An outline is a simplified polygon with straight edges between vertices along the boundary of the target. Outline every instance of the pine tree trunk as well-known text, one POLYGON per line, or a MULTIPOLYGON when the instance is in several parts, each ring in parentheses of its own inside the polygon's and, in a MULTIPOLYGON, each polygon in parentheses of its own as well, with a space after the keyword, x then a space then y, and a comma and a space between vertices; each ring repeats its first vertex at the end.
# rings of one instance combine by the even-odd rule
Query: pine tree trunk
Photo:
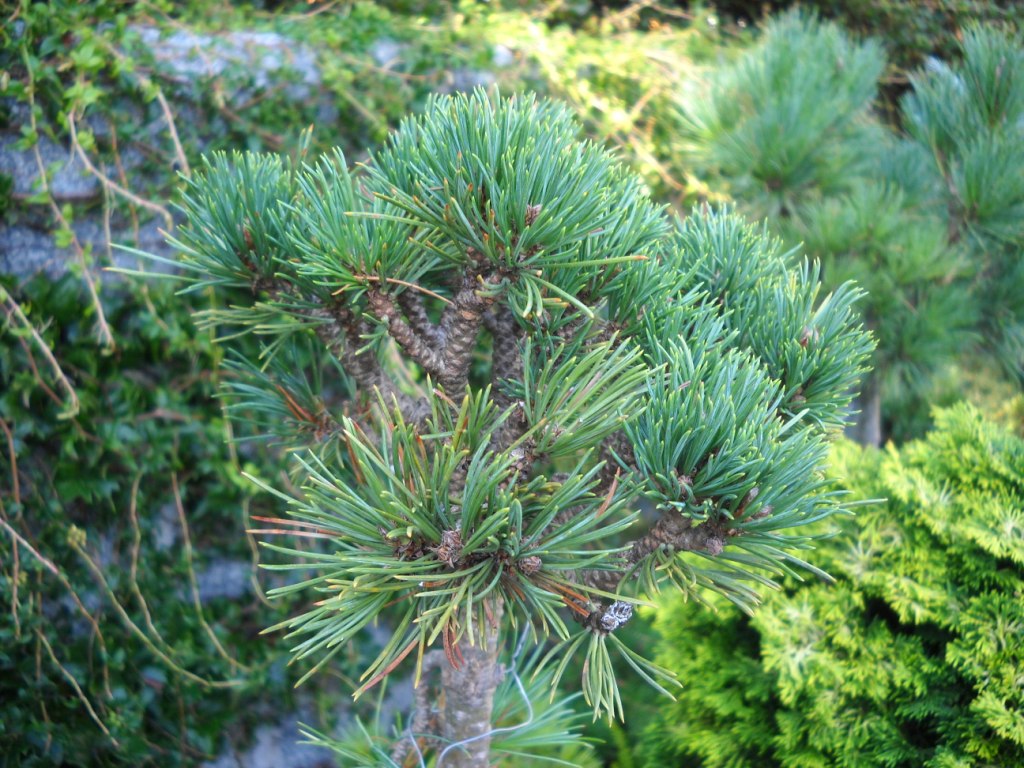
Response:
POLYGON ((443 663, 442 671, 443 711, 442 734, 448 744, 474 739, 461 746, 450 749, 439 764, 439 768, 488 768, 491 736, 480 737, 490 730, 495 691, 503 676, 503 670, 498 661, 498 630, 502 612, 500 604, 493 611, 494 621, 482 629, 476 645, 470 646, 464 638, 459 644, 463 659, 458 669, 443 663))
POLYGON ((870 375, 864 382, 863 390, 856 402, 860 409, 856 423, 852 430, 848 430, 848 435, 862 445, 878 447, 882 442, 881 407, 881 390, 877 375, 870 375))

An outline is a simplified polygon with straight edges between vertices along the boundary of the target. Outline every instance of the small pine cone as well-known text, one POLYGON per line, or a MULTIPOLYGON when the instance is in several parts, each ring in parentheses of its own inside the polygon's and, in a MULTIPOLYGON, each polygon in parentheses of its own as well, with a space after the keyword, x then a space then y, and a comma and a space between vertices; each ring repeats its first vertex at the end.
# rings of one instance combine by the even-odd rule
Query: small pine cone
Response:
POLYGON ((531 576, 537 573, 543 567, 543 560, 538 556, 533 555, 522 558, 517 562, 517 566, 520 572, 527 576, 531 576))
POLYGON ((450 568, 454 569, 459 561, 461 560, 463 545, 461 534, 458 530, 447 530, 442 532, 441 537, 441 543, 436 547, 431 547, 430 550, 434 552, 440 561, 446 564, 450 568))
POLYGON ((597 622, 598 629, 606 633, 614 631, 628 622, 632 616, 633 610, 633 605, 623 601, 616 601, 603 611, 597 622))

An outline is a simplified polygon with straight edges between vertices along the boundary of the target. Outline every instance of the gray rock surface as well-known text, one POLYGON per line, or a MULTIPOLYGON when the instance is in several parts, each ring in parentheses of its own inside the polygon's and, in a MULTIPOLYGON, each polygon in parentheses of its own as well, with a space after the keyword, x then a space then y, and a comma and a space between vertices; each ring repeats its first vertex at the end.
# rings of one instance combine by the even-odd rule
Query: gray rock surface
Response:
POLYGON ((163 552, 176 545, 181 533, 181 529, 176 508, 173 503, 163 504, 151 520, 154 545, 157 550, 163 552))
MULTIPOLYGON (((86 169, 77 155, 69 148, 61 147, 46 136, 40 136, 36 146, 46 169, 55 168, 49 180, 50 190, 57 202, 90 200, 97 198, 101 191, 100 182, 86 169)), ((0 135, 0 172, 12 178, 12 193, 17 198, 29 197, 41 190, 39 169, 34 150, 17 148, 16 143, 20 137, 16 134, 0 135)), ((16 125, 21 121, 16 113, 13 121, 16 125)))
POLYGON ((510 48, 502 44, 494 45, 492 56, 492 63, 495 67, 504 68, 512 65, 516 59, 515 52, 510 48))
POLYGON ((405 49, 405 46, 389 38, 380 38, 373 43, 370 48, 370 53, 375 62, 378 66, 387 68, 393 65, 400 60, 401 56, 405 49))
MULTIPOLYGON (((0 273, 12 275, 21 281, 41 272, 54 280, 67 272, 68 264, 75 261, 76 255, 73 247, 57 248, 53 234, 25 224, 15 224, 0 228, 0 273)), ((136 243, 133 232, 122 229, 111 229, 111 242, 115 244, 130 244, 140 250, 170 258, 172 251, 160 230, 161 222, 151 221, 140 226, 139 238, 136 243)), ((107 241, 100 217, 85 215, 71 226, 81 246, 88 249, 102 263, 106 263, 107 241)), ((166 271, 166 266, 155 262, 141 264, 138 257, 115 248, 111 250, 111 266, 133 269, 143 267, 150 271, 166 271)), ((109 283, 120 278, 114 273, 102 273, 101 279, 109 283)))
POLYGON ((274 722, 258 727, 246 747, 241 749, 229 742, 215 761, 203 763, 201 768, 332 768, 336 765, 331 750, 302 742, 306 739, 298 729, 298 722, 315 723, 316 717, 311 701, 302 701, 297 711, 277 715, 274 722))
POLYGON ((468 92, 478 87, 489 87, 497 81, 496 75, 492 72, 485 70, 459 68, 447 72, 444 81, 437 90, 442 93, 468 92))
MULTIPOLYGON (((221 77, 228 81, 225 91, 233 101, 244 102, 256 91, 280 88, 287 99, 305 101, 321 93, 321 78, 314 49, 273 32, 235 31, 214 35, 179 29, 167 35, 153 26, 133 28, 165 77, 181 87, 171 106, 182 121, 195 112, 197 100, 205 79, 221 77)), ((51 212, 48 205, 31 205, 19 202, 41 190, 39 169, 34 148, 19 149, 20 127, 28 121, 27 105, 8 100, 11 130, 0 134, 0 174, 9 175, 15 204, 12 218, 0 227, 0 272, 24 280, 40 272, 56 280, 77 257, 74 248, 58 248, 51 233, 51 212)), ((132 231, 114 222, 108 243, 98 205, 103 189, 100 180, 91 174, 74 151, 42 135, 36 146, 49 173, 49 188, 57 203, 79 204, 72 227, 80 244, 94 256, 94 275, 101 265, 139 268, 138 258, 115 249, 110 252, 110 244, 124 244, 168 258, 172 253, 160 231, 164 221, 152 221, 143 225, 137 242, 132 231)), ((166 168, 166 178, 141 177, 142 155, 133 147, 126 147, 121 157, 132 190, 164 185, 172 170, 166 168)), ((165 141, 166 122, 161 117, 144 126, 156 145, 165 141)), ((334 106, 321 99, 319 121, 327 125, 337 118, 334 106)), ((85 121, 96 136, 105 136, 109 129, 101 118, 85 121)), ((163 271, 157 263, 146 262, 145 269, 163 271)), ((117 278, 108 274, 102 278, 109 282, 117 278)))
MULTIPOLYGON (((294 40, 273 32, 231 31, 216 35, 200 33, 181 28, 168 35, 154 27, 136 27, 135 30, 164 73, 182 84, 194 84, 205 79, 235 74, 232 79, 249 78, 252 88, 263 90, 286 81, 286 95, 295 100, 308 99, 322 82, 314 50, 294 40)), ((233 98, 241 100, 236 92, 233 98)))
POLYGON ((201 601, 205 603, 213 599, 219 598, 238 599, 249 594, 252 588, 251 579, 254 567, 252 561, 246 560, 217 559, 201 570, 197 571, 196 575, 201 601))

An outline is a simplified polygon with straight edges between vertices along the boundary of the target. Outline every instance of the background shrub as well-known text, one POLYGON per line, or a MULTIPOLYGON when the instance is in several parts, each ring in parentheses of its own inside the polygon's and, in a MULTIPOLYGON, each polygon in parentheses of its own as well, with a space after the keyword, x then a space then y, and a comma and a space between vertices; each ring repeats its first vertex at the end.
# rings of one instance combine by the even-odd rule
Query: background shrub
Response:
POLYGON ((279 708, 294 708, 293 677, 276 661, 278 650, 258 633, 278 615, 262 599, 262 589, 249 565, 254 556, 245 530, 260 507, 240 473, 242 466, 273 473, 274 462, 264 453, 244 449, 237 455, 218 399, 220 350, 190 325, 189 303, 158 285, 143 293, 114 292, 104 299, 108 322, 119 343, 116 354, 97 354, 84 283, 70 275, 54 283, 42 275, 9 295, 0 287, 7 318, 0 354, 0 446, 0 519, 4 540, 0 632, 0 765, 185 765, 216 757, 226 734, 243 735, 279 708), (15 298, 38 320, 39 329, 21 324, 10 308, 15 298), (60 361, 69 389, 54 381, 44 348, 60 361))
POLYGON ((662 635, 660 661, 676 671, 687 687, 646 733, 640 752, 649 765, 668 765, 698 759, 701 766, 931 766, 1018 765, 1024 756, 1024 557, 1024 441, 967 405, 938 412, 934 430, 923 440, 881 451, 846 445, 835 455, 836 471, 861 499, 889 498, 866 505, 821 546, 814 561, 836 577, 837 583, 792 583, 749 617, 718 603, 718 616, 674 602, 660 610, 655 624, 662 635))

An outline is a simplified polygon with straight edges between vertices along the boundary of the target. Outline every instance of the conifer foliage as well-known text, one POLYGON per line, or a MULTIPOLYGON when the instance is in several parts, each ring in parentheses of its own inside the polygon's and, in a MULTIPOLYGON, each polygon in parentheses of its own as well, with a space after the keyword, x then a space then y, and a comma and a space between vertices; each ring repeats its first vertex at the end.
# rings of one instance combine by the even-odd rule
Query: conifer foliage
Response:
POLYGON ((902 102, 905 127, 913 147, 924 155, 932 175, 942 181, 933 185, 951 244, 970 258, 970 275, 980 302, 980 334, 986 346, 1017 381, 1024 381, 1024 175, 1019 171, 1024 165, 1024 37, 991 27, 973 26, 967 29, 960 44, 962 60, 951 67, 935 60, 912 80, 913 90, 902 102))
MULTIPOLYGON (((281 623, 312 675, 373 622, 384 621, 390 638, 365 670, 358 695, 404 664, 417 671, 417 708, 402 732, 369 735, 373 764, 399 764, 419 756, 447 765, 487 766, 489 751, 508 748, 491 728, 493 699, 517 636, 543 689, 504 685, 537 700, 552 690, 573 658, 583 662, 582 691, 596 714, 623 714, 611 660, 616 656, 663 691, 675 681, 616 637, 636 602, 666 583, 692 597, 711 589, 749 611, 763 586, 806 565, 797 554, 810 543, 800 527, 840 509, 840 499, 823 478, 828 441, 837 433, 872 345, 852 306, 860 293, 847 284, 823 296, 817 271, 729 212, 703 210, 678 223, 648 199, 639 181, 602 149, 580 139, 564 108, 528 97, 500 100, 478 93, 432 99, 423 115, 408 119, 366 165, 351 171, 340 153, 306 161, 256 154, 215 155, 188 185, 178 243, 191 290, 215 289, 231 297, 226 307, 200 316, 229 346, 237 334, 253 333, 265 342, 261 360, 235 360, 231 403, 237 418, 255 419, 295 454, 295 490, 278 490, 295 542, 271 540, 305 579, 280 591, 309 594, 309 611, 281 623), (654 512, 640 520, 640 499, 654 512)), ((537 746, 519 730, 514 749, 529 752, 537 746)))
POLYGON ((703 681, 684 690, 642 739, 645 764, 723 766, 888 766, 902 768, 1024 764, 1024 520, 1024 441, 962 404, 937 413, 935 429, 923 440, 883 451, 840 444, 835 464, 858 498, 885 498, 842 520, 841 533, 821 546, 819 563, 838 579, 838 584, 791 584, 784 593, 771 596, 751 619, 736 612, 699 615, 680 603, 664 609, 657 622, 663 636, 658 660, 684 677, 703 681))
POLYGON ((836 26, 792 12, 769 22, 760 41, 734 64, 710 73, 706 98, 680 105, 680 157, 750 215, 765 218, 786 242, 800 243, 822 263, 825 282, 832 287, 854 279, 869 295, 862 305, 865 321, 878 340, 871 379, 865 384, 861 440, 877 445, 886 434, 903 438, 928 416, 919 404, 932 393, 935 376, 970 353, 996 354, 1011 377, 1021 382, 1024 279, 1022 268, 1024 183, 1020 171, 1024 154, 1024 47, 1019 36, 995 28, 969 27, 962 37, 960 62, 950 65, 935 61, 912 78, 912 89, 901 104, 904 134, 884 125, 872 112, 885 57, 875 41, 855 42, 836 26))

